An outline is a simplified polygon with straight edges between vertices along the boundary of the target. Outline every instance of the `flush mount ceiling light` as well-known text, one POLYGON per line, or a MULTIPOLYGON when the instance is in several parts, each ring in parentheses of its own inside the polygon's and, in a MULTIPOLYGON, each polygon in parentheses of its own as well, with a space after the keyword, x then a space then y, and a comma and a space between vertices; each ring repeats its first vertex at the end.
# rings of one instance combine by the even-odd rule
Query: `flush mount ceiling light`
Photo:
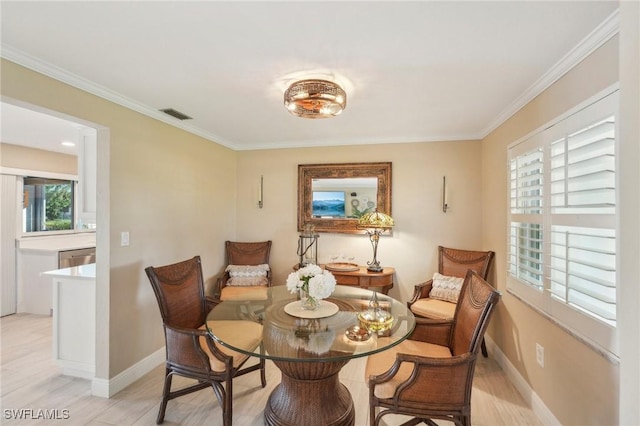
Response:
POLYGON ((335 116, 341 113, 346 106, 346 92, 337 84, 327 80, 311 79, 294 82, 289 86, 284 95, 284 105, 291 113, 299 117, 306 118, 327 118, 335 116))

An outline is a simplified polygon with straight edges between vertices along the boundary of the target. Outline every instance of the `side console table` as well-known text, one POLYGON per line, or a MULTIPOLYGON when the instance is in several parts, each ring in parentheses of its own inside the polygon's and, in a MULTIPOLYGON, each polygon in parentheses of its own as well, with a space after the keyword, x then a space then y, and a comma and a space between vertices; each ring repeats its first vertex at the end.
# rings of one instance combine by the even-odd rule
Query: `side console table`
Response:
POLYGON ((338 285, 356 286, 365 288, 374 287, 380 287, 383 294, 388 294, 388 291, 394 286, 394 277, 395 269, 391 267, 384 267, 382 272, 369 272, 365 266, 360 266, 358 270, 354 271, 341 271, 331 270, 331 272, 335 277, 338 285))
MULTIPOLYGON (((380 287, 383 294, 387 295, 389 290, 394 286, 394 279, 395 269, 391 267, 384 267, 381 272, 369 272, 366 266, 359 266, 358 270, 343 270, 329 269, 336 279, 337 285, 353 286, 368 289, 371 287, 380 287)), ((297 263, 293 268, 294 272, 298 270, 299 266, 297 263)), ((319 267, 325 268, 325 264, 320 264, 319 267)))

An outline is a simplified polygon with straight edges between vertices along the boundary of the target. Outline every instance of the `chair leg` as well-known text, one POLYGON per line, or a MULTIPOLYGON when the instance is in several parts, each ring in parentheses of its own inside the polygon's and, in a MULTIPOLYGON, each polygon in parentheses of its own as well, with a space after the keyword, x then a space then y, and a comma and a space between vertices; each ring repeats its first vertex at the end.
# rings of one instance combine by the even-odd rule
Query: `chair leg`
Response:
POLYGON ((224 410, 223 415, 223 426, 232 426, 233 413, 232 408, 232 379, 233 378, 229 377, 226 382, 225 388, 226 392, 224 399, 223 410, 224 410))
POLYGON ((167 403, 168 403, 170 392, 173 372, 168 368, 166 368, 165 373, 165 378, 163 390, 162 400, 156 422, 157 425, 163 423, 165 415, 167 403))
POLYGON ((369 425, 371 426, 375 426, 377 425, 376 420, 376 411, 375 406, 370 404, 369 421, 369 425))
POLYGON ((261 358, 260 361, 260 373, 262 389, 266 387, 266 376, 265 369, 266 371, 265 364, 266 364, 264 358, 261 358))
POLYGON ((471 422, 470 415, 463 415, 461 418, 462 425, 465 426, 471 426, 471 422))
POLYGON ((232 397, 231 378, 228 378, 225 382, 225 386, 223 386, 221 382, 214 381, 210 383, 210 385, 214 392, 221 409, 222 409, 223 426, 232 426, 232 397))
MULTIPOLYGON (((265 358, 261 356, 260 358, 259 365, 261 381, 262 388, 266 388, 266 374, 265 369, 266 371, 266 365, 265 358)), ((262 342, 260 345, 260 352, 263 356, 265 354, 265 350, 262 342)))
POLYGON ((484 357, 487 358, 488 358, 488 354, 484 338, 484 336, 481 343, 481 351, 484 357))

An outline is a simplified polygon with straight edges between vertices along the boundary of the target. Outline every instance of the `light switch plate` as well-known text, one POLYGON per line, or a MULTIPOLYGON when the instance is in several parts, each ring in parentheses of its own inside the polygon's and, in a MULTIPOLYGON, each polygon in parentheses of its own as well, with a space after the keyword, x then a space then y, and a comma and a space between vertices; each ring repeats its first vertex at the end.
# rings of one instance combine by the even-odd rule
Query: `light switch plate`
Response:
POLYGON ((121 232, 121 246, 129 246, 129 233, 128 231, 125 231, 121 232))

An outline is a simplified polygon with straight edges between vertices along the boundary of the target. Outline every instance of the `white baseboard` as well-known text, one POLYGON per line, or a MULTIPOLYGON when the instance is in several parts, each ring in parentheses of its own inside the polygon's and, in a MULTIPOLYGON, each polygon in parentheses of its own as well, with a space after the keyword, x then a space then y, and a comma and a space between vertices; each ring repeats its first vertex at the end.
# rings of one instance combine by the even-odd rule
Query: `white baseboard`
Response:
POLYGON ((502 368, 505 372, 508 378, 523 397, 526 403, 530 405, 534 413, 540 420, 542 424, 549 426, 561 426, 561 424, 536 393, 495 343, 487 334, 484 335, 487 348, 496 361, 502 368))
POLYGON ((77 377, 87 379, 93 379, 94 375, 95 375, 93 371, 90 371, 90 368, 82 367, 84 368, 76 368, 72 366, 66 365, 61 365, 62 373, 63 375, 68 376, 77 377))
MULTIPOLYGON (((549 426, 562 426, 553 414, 517 370, 491 338, 485 334, 485 339, 488 350, 505 372, 508 378, 523 397, 526 403, 530 405, 533 411, 540 420, 542 424, 549 426)), ((109 398, 139 379, 153 369, 165 362, 166 356, 165 347, 163 347, 119 374, 110 380, 105 379, 95 378, 92 381, 92 395, 100 397, 109 398)))
POLYGON ((164 345, 163 347, 122 372, 111 379, 106 379, 94 378, 92 381, 92 395, 105 398, 109 398, 125 388, 161 364, 165 362, 166 358, 166 353, 164 345))

